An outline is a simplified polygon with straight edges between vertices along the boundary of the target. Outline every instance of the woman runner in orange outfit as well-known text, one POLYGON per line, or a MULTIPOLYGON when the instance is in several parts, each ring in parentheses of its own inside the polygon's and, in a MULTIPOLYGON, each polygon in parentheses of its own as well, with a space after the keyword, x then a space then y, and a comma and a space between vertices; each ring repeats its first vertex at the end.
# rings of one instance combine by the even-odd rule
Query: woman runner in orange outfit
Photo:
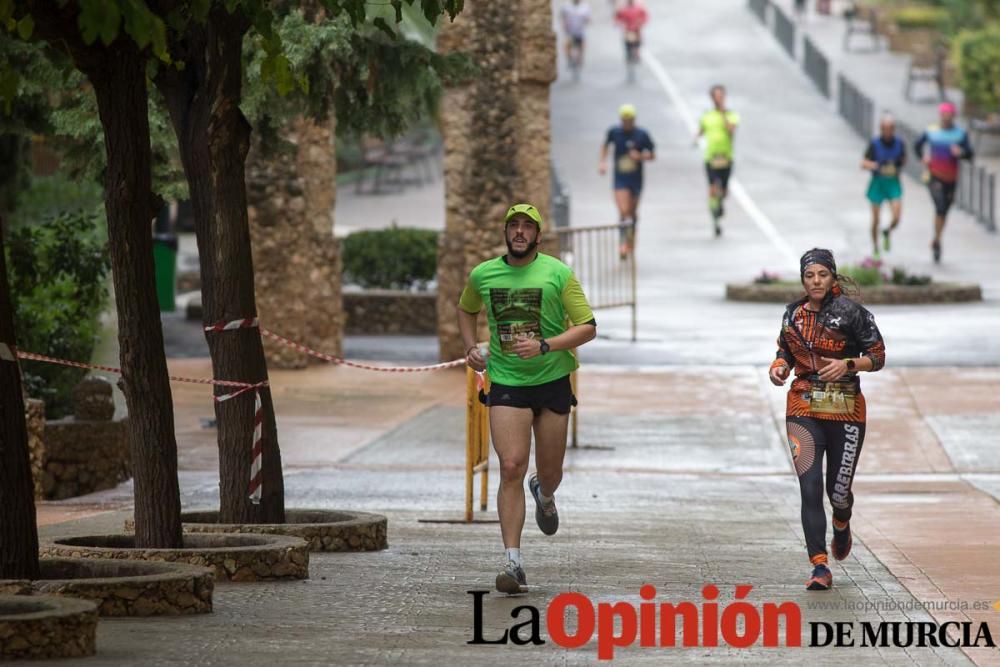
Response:
POLYGON ((787 306, 777 342, 778 352, 769 372, 770 380, 777 386, 782 386, 794 368, 795 374, 787 397, 786 424, 789 444, 799 481, 802 505, 801 514, 808 553, 813 569, 806 587, 810 590, 828 590, 832 585, 826 546, 826 518, 823 502, 824 487, 833 508, 833 537, 830 545, 834 558, 841 561, 849 554, 852 544, 849 522, 854 498, 851 489, 865 435, 866 413, 865 399, 860 390, 859 372, 879 371, 885 364, 884 342, 871 313, 842 293, 841 282, 850 282, 838 273, 831 251, 813 248, 800 259, 800 275, 807 296, 787 306), (823 463, 824 453, 828 458, 824 484, 823 463))

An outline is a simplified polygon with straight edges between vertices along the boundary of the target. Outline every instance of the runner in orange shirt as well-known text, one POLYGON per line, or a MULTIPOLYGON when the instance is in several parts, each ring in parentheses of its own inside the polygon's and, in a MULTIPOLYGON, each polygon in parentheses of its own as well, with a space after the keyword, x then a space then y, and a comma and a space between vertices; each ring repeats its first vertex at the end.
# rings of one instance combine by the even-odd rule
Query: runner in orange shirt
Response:
POLYGON ((802 505, 801 516, 809 558, 814 568, 807 584, 808 590, 828 590, 832 585, 826 546, 826 517, 823 503, 824 487, 833 508, 833 536, 830 546, 835 559, 844 560, 853 546, 849 523, 854 499, 851 488, 864 440, 866 421, 866 403, 860 389, 858 373, 879 371, 885 364, 885 346, 872 314, 859 304, 843 294, 841 284, 850 282, 838 273, 831 251, 815 248, 803 254, 800 263, 800 276, 807 295, 786 307, 778 342, 778 352, 769 372, 771 383, 782 387, 794 368, 795 376, 787 396, 786 422, 789 444, 799 481, 802 505), (828 458, 824 484, 823 463, 824 453, 828 458))

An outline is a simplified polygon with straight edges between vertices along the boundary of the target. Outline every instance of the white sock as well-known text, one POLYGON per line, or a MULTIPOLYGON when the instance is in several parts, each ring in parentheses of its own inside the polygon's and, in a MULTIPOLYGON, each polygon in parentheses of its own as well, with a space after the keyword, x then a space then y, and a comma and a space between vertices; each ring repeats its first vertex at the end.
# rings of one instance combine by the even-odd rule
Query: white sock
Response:
POLYGON ((553 496, 547 496, 541 491, 539 487, 539 497, 542 502, 542 504, 547 506, 551 504, 554 500, 553 496))
POLYGON ((520 549, 518 548, 506 548, 506 554, 508 561, 513 562, 515 565, 520 566, 522 565, 520 549))

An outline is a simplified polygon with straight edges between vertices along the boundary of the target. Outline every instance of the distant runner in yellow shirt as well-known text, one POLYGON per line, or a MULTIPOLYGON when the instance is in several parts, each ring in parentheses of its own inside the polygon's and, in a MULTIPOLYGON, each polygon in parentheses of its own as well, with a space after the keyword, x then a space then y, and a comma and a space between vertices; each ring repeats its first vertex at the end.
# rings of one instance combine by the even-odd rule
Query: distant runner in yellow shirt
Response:
POLYGON ((715 85, 709 91, 715 108, 706 112, 701 117, 696 141, 704 136, 705 142, 704 155, 709 186, 709 206, 713 221, 715 235, 720 236, 722 232, 720 220, 724 213, 723 202, 727 194, 728 183, 733 165, 733 136, 740 121, 739 115, 735 112, 726 109, 725 103, 726 91, 723 85, 715 85))

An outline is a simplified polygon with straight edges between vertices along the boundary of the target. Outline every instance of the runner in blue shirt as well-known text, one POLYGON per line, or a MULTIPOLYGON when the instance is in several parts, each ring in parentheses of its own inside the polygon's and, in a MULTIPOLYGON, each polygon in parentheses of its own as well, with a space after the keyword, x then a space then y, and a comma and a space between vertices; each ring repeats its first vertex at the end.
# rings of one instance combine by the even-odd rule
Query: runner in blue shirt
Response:
POLYGON ((609 146, 614 146, 614 160, 613 181, 614 195, 619 214, 619 221, 630 226, 622 229, 620 255, 623 260, 634 250, 635 228, 637 221, 637 210, 643 183, 643 163, 655 159, 655 148, 651 138, 647 131, 637 126, 635 122, 636 110, 632 104, 623 104, 618 111, 622 123, 609 129, 600 152, 599 171, 602 175, 607 173, 609 146))

